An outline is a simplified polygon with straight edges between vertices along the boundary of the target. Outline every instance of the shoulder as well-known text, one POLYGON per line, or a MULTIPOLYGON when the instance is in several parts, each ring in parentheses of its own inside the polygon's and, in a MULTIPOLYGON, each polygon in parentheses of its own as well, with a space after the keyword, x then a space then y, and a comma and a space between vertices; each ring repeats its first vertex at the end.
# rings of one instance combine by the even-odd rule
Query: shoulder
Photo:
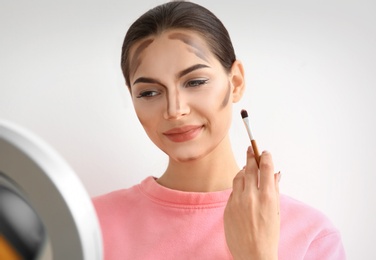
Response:
POLYGON ((281 211, 281 242, 285 241, 288 248, 293 245, 294 248, 300 248, 302 253, 304 252, 305 259, 345 259, 345 255, 340 233, 329 218, 322 212, 317 209, 302 202, 285 195, 281 195, 280 199, 281 211))
POLYGON ((142 195, 140 191, 139 184, 138 184, 131 187, 123 189, 113 191, 105 194, 94 197, 92 200, 96 213, 102 229, 103 236, 107 239, 108 236, 112 236, 117 233, 119 228, 121 229, 128 225, 134 213, 134 207, 137 207, 138 201, 141 201, 142 195))
POLYGON ((103 215, 111 214, 117 211, 126 209, 128 207, 132 204, 132 202, 138 199, 140 195, 139 188, 139 184, 133 186, 129 188, 117 190, 104 194, 92 198, 93 204, 98 214, 103 215))
POLYGON ((304 226, 306 232, 332 232, 337 231, 330 219, 321 211, 305 203, 290 197, 286 195, 281 195, 280 199, 281 209, 281 221, 287 224, 289 222, 294 224, 294 226, 304 226))
POLYGON ((117 190, 104 194, 91 198, 98 215, 101 217, 106 216, 110 216, 119 215, 119 213, 128 211, 137 207, 141 207, 145 204, 147 200, 145 194, 145 186, 149 183, 153 182, 153 177, 151 176, 146 178, 138 184, 128 188, 117 190))

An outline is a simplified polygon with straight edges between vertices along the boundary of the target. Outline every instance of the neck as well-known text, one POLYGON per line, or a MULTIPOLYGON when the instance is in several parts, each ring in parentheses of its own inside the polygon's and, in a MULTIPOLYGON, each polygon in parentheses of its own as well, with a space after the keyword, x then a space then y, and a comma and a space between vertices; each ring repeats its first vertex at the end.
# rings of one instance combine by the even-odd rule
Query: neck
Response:
POLYGON ((238 166, 231 148, 231 147, 228 135, 216 148, 207 155, 205 157, 187 162, 179 162, 170 158, 168 166, 164 174, 157 180, 159 184, 172 189, 184 191, 201 192, 219 191, 231 188, 233 179, 240 169, 238 166))

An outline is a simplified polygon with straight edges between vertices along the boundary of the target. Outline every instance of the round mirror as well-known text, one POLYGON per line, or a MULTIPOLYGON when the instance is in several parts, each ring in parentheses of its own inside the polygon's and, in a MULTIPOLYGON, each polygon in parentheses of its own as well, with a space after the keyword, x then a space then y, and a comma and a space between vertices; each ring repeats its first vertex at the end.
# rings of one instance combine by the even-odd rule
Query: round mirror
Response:
POLYGON ((45 143, 29 132, 8 122, 0 121, 0 259, 53 259, 57 260, 64 259, 85 259, 89 260, 102 259, 102 240, 98 220, 90 198, 77 176, 56 152, 45 143))

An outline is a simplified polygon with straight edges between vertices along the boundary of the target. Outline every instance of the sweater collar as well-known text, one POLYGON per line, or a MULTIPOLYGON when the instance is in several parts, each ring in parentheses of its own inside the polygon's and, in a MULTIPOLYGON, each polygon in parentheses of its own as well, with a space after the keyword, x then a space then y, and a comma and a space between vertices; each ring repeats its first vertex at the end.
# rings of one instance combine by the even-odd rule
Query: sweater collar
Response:
POLYGON ((178 207, 203 207, 207 208, 214 207, 221 207, 226 204, 231 193, 232 189, 222 190, 224 191, 208 192, 189 192, 170 189, 161 185, 157 182, 155 177, 150 176, 145 179, 140 185, 141 191, 151 199, 159 204, 163 204, 178 207))

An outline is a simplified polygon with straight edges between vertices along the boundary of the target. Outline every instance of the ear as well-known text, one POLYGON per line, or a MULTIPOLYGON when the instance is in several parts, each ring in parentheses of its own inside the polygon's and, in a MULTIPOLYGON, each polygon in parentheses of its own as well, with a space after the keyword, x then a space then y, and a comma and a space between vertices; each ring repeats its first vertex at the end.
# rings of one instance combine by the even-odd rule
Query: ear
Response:
POLYGON ((231 71, 229 79, 232 86, 232 102, 235 103, 239 101, 242 97, 245 89, 245 84, 244 69, 242 64, 240 61, 236 60, 233 64, 231 68, 231 71))

